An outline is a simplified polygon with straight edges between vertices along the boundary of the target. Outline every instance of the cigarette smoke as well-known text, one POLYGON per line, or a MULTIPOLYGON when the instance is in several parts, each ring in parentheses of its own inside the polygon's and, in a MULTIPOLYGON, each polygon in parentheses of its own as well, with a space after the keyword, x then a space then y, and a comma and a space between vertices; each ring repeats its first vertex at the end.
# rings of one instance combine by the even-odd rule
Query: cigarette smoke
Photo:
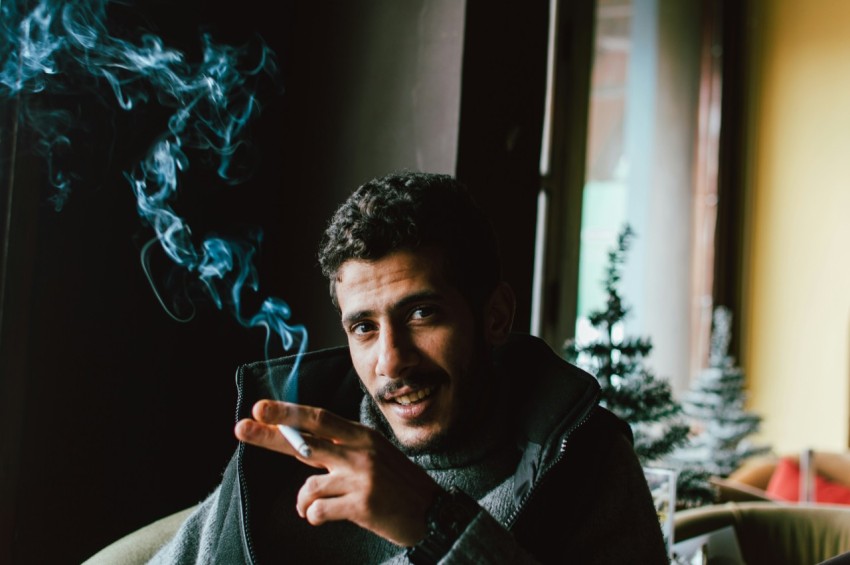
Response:
MULTIPOLYGON (((37 140, 36 149, 45 160, 48 180, 52 188, 50 203, 61 212, 78 180, 62 159, 79 140, 73 138, 82 119, 69 111, 49 106, 50 95, 72 92, 86 92, 125 113, 154 105, 167 111, 167 121, 137 164, 123 172, 135 199, 138 216, 155 234, 142 250, 142 264, 157 298, 174 319, 187 322, 193 315, 179 316, 168 308, 159 293, 149 266, 150 251, 157 245, 173 263, 197 280, 219 310, 228 310, 245 328, 264 327, 266 359, 274 337, 286 351, 305 352, 308 341, 305 327, 288 323, 292 312, 284 300, 268 296, 253 316, 242 313, 243 291, 259 292, 259 281, 254 259, 262 236, 259 232, 240 239, 209 235, 198 239, 174 207, 182 174, 190 167, 189 153, 201 152, 214 158, 216 176, 223 182, 234 185, 244 181, 244 171, 234 162, 246 140, 246 125, 260 112, 255 87, 260 79, 275 81, 278 75, 274 54, 262 41, 257 49, 218 44, 208 33, 199 37, 201 58, 191 62, 184 52, 166 46, 160 36, 142 33, 138 38, 123 39, 110 34, 108 16, 109 0, 41 0, 31 10, 24 9, 33 3, 21 0, 0 3, 0 31, 5 39, 0 47, 0 99, 17 101, 19 126, 33 132, 37 140)), ((292 400, 297 398, 295 379, 289 378, 281 397, 292 400)))

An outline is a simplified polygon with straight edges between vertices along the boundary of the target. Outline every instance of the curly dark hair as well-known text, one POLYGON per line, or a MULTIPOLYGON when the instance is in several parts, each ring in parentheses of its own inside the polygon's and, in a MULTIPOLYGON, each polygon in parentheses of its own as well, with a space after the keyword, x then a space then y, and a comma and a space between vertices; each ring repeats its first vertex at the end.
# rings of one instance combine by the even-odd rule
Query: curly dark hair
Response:
POLYGON ((339 268, 349 259, 377 260, 397 250, 415 250, 423 247, 436 248, 444 255, 447 276, 476 310, 480 307, 501 279, 501 263, 495 235, 491 223, 471 197, 465 185, 449 175, 443 174, 404 171, 371 180, 356 189, 334 214, 321 241, 318 257, 322 272, 329 279, 331 299, 338 308, 335 285, 339 268))

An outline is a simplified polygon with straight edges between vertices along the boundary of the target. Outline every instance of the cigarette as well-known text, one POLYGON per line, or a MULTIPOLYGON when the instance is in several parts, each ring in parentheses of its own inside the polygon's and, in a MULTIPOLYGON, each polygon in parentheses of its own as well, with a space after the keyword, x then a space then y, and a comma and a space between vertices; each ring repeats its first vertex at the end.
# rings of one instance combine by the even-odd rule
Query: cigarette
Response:
POLYGON ((277 425, 278 429, 291 446, 303 457, 310 457, 312 452, 310 447, 308 446, 303 437, 296 429, 283 425, 277 425))

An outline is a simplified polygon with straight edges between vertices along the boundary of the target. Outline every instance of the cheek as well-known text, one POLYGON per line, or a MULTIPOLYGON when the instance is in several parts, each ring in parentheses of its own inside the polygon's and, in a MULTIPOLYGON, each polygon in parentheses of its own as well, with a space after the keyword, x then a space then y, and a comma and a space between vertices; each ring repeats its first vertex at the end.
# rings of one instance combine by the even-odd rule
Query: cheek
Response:
POLYGON ((441 363, 446 371, 451 375, 453 379, 462 378, 468 371, 471 365, 474 352, 473 343, 468 334, 459 334, 455 333, 446 337, 442 344, 442 356, 441 363))
POLYGON ((374 392, 375 385, 374 380, 374 368, 375 364, 366 351, 359 348, 350 346, 351 358, 353 366, 363 385, 370 393, 374 392))

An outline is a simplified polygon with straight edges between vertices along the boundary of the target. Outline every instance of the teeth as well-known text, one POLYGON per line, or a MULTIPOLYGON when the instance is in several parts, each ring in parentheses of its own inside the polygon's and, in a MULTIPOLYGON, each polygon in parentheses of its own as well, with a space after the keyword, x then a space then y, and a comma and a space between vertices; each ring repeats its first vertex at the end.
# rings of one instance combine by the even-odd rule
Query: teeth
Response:
POLYGON ((424 388, 409 394, 403 395, 395 399, 396 402, 402 405, 409 405, 422 399, 430 395, 432 391, 431 388, 424 388))

